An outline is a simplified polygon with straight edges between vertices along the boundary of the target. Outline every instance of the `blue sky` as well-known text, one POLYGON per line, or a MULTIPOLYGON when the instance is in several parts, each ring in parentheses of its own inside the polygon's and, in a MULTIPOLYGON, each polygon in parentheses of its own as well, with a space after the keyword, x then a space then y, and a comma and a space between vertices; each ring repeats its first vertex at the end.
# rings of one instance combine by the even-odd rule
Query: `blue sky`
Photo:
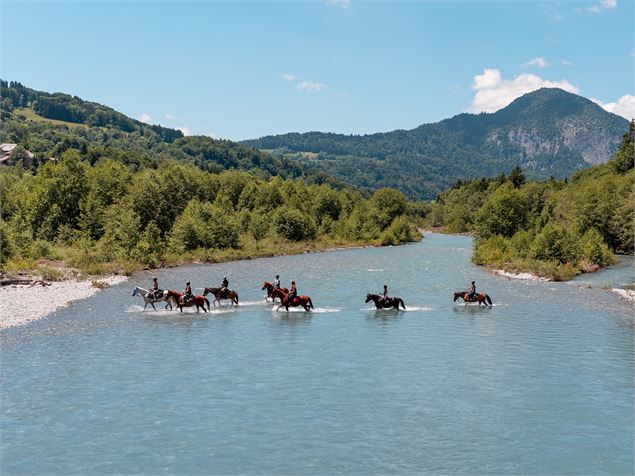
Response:
POLYGON ((562 87, 599 102, 607 109, 630 118, 635 115, 634 78, 635 44, 634 38, 635 2, 623 0, 562 1, 441 1, 375 2, 355 0, 218 2, 116 1, 33 2, 0 0, 1 76, 39 90, 65 92, 112 107, 138 119, 182 129, 187 132, 237 140, 287 132, 316 130, 358 134, 411 128, 466 112, 495 111, 520 95, 543 85, 562 87))

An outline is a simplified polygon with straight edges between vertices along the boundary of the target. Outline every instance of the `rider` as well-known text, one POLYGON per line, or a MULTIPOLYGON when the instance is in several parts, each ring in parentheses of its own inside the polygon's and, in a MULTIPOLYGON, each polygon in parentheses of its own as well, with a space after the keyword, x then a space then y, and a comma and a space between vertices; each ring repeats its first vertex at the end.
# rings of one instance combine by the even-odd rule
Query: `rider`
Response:
POLYGON ((383 292, 381 295, 380 304, 382 304, 382 305, 387 301, 388 297, 388 292, 387 285, 384 284, 383 289, 384 287, 383 292))
POLYGON ((152 282, 153 280, 152 285, 150 291, 151 296, 152 295, 153 299, 159 299, 161 296, 163 292, 159 287, 158 284, 158 279, 155 277, 153 277, 152 282))
POLYGON ((475 281, 472 281, 470 286, 467 291, 469 294, 468 298, 471 299, 477 298, 476 297, 476 290, 475 281))
POLYGON ((289 303, 293 303, 294 300, 297 296, 297 292, 296 285, 295 281, 292 281, 291 283, 291 287, 288 296, 289 303))
POLYGON ((190 283, 191 282, 187 280, 185 289, 183 294, 183 303, 186 303, 194 297, 192 293, 192 289, 190 283))
POLYGON ((229 283, 226 275, 225 277, 224 275, 223 280, 221 285, 220 294, 221 296, 225 296, 228 290, 228 287, 229 283))
POLYGON ((276 274, 275 279, 273 282, 273 289, 278 289, 281 287, 279 274, 276 274))

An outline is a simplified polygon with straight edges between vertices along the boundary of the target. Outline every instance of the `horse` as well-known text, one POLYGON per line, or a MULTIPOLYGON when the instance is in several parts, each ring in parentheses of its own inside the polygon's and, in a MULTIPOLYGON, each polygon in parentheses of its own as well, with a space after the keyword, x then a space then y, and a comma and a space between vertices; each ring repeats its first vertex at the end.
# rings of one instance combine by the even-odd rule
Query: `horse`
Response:
POLYGON ((366 297, 365 303, 373 301, 377 309, 399 309, 401 305, 405 311, 406 307, 402 299, 398 297, 390 297, 386 299, 382 304, 381 300, 381 296, 377 294, 372 294, 368 293, 366 297))
POLYGON ((492 301, 490 297, 486 293, 482 292, 478 294, 475 298, 470 298, 470 293, 465 291, 454 292, 454 297, 453 301, 456 302, 459 298, 463 298, 466 305, 469 303, 478 302, 479 308, 482 303, 486 306, 492 306, 492 301))
MULTIPOLYGON (((266 281, 265 280, 261 289, 262 290, 267 290, 267 296, 265 299, 267 302, 268 298, 272 298, 272 301, 275 301, 275 297, 272 297, 273 292, 277 289, 283 290, 282 291, 287 295, 289 291, 288 288, 275 288, 273 283, 266 281)), ((282 297, 280 297, 280 298, 282 302, 282 297)))
POLYGON ((212 302, 215 306, 217 301, 220 306, 222 300, 231 300, 233 305, 238 305, 238 293, 233 290, 227 289, 226 293, 221 293, 221 288, 215 287, 204 288, 203 297, 211 293, 216 297, 212 302))
POLYGON ((296 298, 291 302, 288 297, 288 292, 286 293, 280 288, 273 290, 271 297, 275 300, 276 297, 280 298, 281 303, 276 310, 277 312, 281 307, 285 307, 288 312, 289 307, 294 307, 301 306, 305 309, 308 313, 312 307, 314 309, 312 301, 310 297, 305 295, 296 296, 296 298))
POLYGON ((189 307, 196 306, 198 313, 201 308, 207 313, 210 308, 210 304, 208 299, 203 296, 193 296, 186 304, 182 301, 184 294, 173 290, 168 290, 167 292, 168 296, 175 301, 175 305, 176 305, 182 313, 182 307, 189 307), (205 308, 205 304, 207 305, 207 309, 205 308))
POLYGON ((138 295, 144 298, 145 303, 143 311, 145 311, 148 304, 152 305, 153 309, 157 311, 153 303, 165 301, 167 303, 165 307, 167 310, 168 306, 172 310, 172 305, 170 301, 170 297, 168 295, 168 291, 162 291, 162 296, 158 299, 153 297, 153 291, 138 286, 133 290, 132 296, 136 296, 138 295))

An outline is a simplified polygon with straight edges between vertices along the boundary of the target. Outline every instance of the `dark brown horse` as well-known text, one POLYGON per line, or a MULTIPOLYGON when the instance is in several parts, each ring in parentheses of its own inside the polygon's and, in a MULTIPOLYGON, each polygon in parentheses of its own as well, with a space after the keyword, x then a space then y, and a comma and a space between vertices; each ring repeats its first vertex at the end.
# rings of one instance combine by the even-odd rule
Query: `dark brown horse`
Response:
POLYGON ((217 301, 220 306, 222 300, 231 300, 233 305, 238 305, 238 295, 236 291, 229 289, 227 289, 225 293, 221 293, 221 288, 215 287, 210 287, 204 289, 203 297, 210 293, 214 295, 215 299, 212 302, 215 306, 217 301))
POLYGON ((478 294, 474 297, 470 299, 470 293, 465 291, 459 291, 454 293, 454 303, 460 298, 464 298, 465 304, 469 303, 478 302, 479 308, 481 304, 492 306, 492 301, 490 297, 486 293, 482 292, 478 294))
POLYGON ((368 293, 365 302, 367 303, 373 301, 377 309, 399 309, 400 305, 405 309, 407 309, 402 299, 398 297, 391 297, 387 298, 384 302, 381 302, 381 296, 377 294, 372 294, 368 293))
POLYGON ((181 312, 183 307, 188 307, 197 306, 197 314, 201 308, 206 312, 210 308, 210 304, 208 299, 203 296, 194 296, 184 304, 183 299, 184 294, 173 290, 167 290, 167 296, 173 300, 181 312), (205 305, 208 305, 206 310, 205 305))
POLYGON ((281 288, 273 290, 271 298, 275 300, 276 297, 280 298, 281 302, 276 311, 280 309, 280 307, 285 307, 288 312, 289 307, 295 307, 302 306, 305 310, 305 311, 309 312, 311 308, 315 309, 314 308, 311 298, 309 296, 303 295, 297 296, 293 299, 289 301, 288 293, 285 293, 281 288))
MULTIPOLYGON (((272 301, 275 301, 275 297, 271 297, 275 289, 274 284, 270 282, 266 281, 265 280, 261 289, 263 290, 267 289, 267 297, 264 299, 272 298, 272 301)), ((288 288, 277 288, 281 290, 286 294, 289 292, 288 288)), ((282 298, 280 297, 280 298, 282 302, 282 298)))

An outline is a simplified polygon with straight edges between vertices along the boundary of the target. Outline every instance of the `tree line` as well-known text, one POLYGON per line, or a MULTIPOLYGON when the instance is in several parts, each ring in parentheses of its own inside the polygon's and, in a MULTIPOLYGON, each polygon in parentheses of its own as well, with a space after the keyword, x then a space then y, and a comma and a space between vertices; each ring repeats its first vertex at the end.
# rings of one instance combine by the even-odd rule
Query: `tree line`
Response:
POLYGON ((168 161, 155 168, 136 169, 115 159, 102 158, 92 165, 78 150, 66 150, 58 161, 42 164, 35 174, 17 165, 0 169, 0 202, 2 206, 0 224, 1 256, 5 271, 37 267, 42 260, 63 261, 68 265, 91 274, 131 271, 142 268, 177 264, 193 260, 210 261, 275 254, 349 244, 397 244, 412 240, 417 236, 412 224, 421 220, 427 211, 426 205, 408 202, 402 193, 391 189, 378 190, 369 198, 353 188, 335 189, 327 185, 309 184, 300 179, 260 178, 242 171, 206 172, 194 166, 168 161))
POLYGON ((628 131, 624 134, 619 149, 608 163, 581 171, 568 180, 526 181, 522 171, 518 166, 507 176, 502 174, 493 179, 476 179, 457 183, 452 189, 440 194, 432 207, 427 220, 429 225, 445 227, 449 232, 472 232, 475 238, 473 261, 478 264, 491 266, 517 272, 526 271, 554 279, 568 279, 581 272, 590 271, 614 263, 613 253, 632 254, 634 249, 635 195, 633 163, 634 164, 635 123, 631 121, 628 131))

